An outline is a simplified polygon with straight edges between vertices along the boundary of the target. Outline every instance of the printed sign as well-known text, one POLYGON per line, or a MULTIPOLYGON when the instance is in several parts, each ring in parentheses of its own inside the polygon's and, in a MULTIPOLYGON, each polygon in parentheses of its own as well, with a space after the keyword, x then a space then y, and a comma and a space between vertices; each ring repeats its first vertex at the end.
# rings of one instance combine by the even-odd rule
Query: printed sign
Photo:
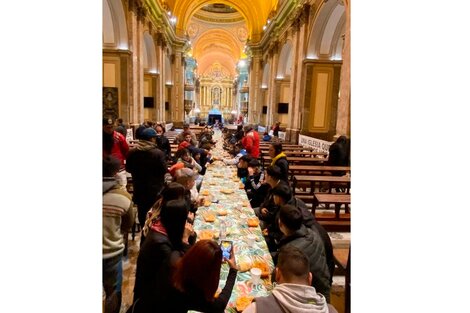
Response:
POLYGON ((127 128, 126 139, 127 143, 128 143, 134 139, 133 136, 133 130, 134 129, 130 128, 128 130, 127 128))
POLYGON ((303 135, 299 135, 299 141, 298 139, 299 144, 307 147, 312 148, 317 152, 324 152, 328 153, 329 152, 329 148, 333 142, 330 142, 303 135))
POLYGON ((166 132, 171 130, 173 126, 173 123, 168 123, 170 124, 165 124, 165 130, 166 132))
POLYGON ((286 134, 286 132, 283 132, 279 131, 278 134, 279 139, 284 140, 285 140, 286 134))

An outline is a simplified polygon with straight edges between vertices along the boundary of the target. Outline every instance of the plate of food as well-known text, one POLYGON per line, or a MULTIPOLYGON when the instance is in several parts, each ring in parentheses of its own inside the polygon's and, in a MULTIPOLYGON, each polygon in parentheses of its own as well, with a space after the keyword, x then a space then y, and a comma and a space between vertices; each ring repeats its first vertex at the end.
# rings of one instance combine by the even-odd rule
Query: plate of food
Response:
POLYGON ((210 240, 214 239, 214 231, 209 229, 205 229, 207 230, 203 230, 199 231, 198 238, 198 239, 203 240, 210 240))
POLYGON ((214 214, 210 212, 208 212, 204 214, 203 217, 206 222, 214 222, 216 218, 214 214))
POLYGON ((246 309, 247 306, 250 305, 254 298, 253 296, 242 295, 237 298, 235 305, 238 312, 241 312, 246 309))
POLYGON ((259 224, 259 220, 256 218, 247 218, 247 223, 249 227, 257 227, 259 224))
POLYGON ((252 267, 261 269, 261 277, 263 277, 264 278, 269 276, 270 274, 270 269, 268 264, 266 261, 257 259, 257 260, 254 261, 252 267))
POLYGON ((224 194, 230 194, 234 193, 234 190, 230 189, 221 189, 220 192, 222 192, 224 194))
POLYGON ((228 213, 229 212, 225 209, 221 208, 217 210, 217 214, 220 216, 226 216, 228 213))

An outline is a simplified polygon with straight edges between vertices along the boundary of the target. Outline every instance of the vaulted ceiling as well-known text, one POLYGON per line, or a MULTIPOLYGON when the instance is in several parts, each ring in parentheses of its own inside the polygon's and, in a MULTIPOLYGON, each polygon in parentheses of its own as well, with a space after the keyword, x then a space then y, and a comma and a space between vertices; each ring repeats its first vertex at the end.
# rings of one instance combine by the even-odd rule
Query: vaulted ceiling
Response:
POLYGON ((165 3, 174 15, 178 18, 176 28, 178 34, 184 34, 193 15, 205 6, 215 4, 224 4, 238 11, 245 20, 247 27, 247 36, 253 41, 257 41, 262 38, 263 27, 271 11, 277 9, 278 0, 157 0, 163 4, 165 3))
POLYGON ((244 56, 243 51, 247 40, 256 41, 261 39, 263 32, 263 28, 271 12, 276 9, 279 0, 160 0, 164 7, 168 8, 177 19, 176 26, 176 34, 189 37, 192 48, 192 55, 198 61, 197 75, 205 76, 215 64, 220 67, 233 78, 236 74, 235 70, 237 62, 244 56))

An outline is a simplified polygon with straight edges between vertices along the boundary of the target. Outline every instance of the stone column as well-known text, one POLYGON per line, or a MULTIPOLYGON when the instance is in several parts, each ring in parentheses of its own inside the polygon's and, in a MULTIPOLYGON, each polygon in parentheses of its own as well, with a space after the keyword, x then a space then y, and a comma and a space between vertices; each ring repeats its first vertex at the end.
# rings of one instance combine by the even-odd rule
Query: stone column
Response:
POLYGON ((172 66, 173 79, 172 96, 172 110, 173 108, 172 114, 173 122, 179 122, 183 121, 185 116, 184 107, 184 69, 183 48, 184 42, 176 42, 174 45, 174 54, 172 66))
POLYGON ((129 15, 130 37, 130 49, 132 54, 131 59, 131 74, 130 97, 131 101, 130 106, 131 107, 130 114, 131 123, 138 123, 142 122, 144 117, 143 104, 143 85, 144 78, 143 59, 142 55, 143 51, 143 23, 145 19, 145 12, 142 6, 136 1, 129 1, 129 9, 130 13, 129 15))
POLYGON ((163 71, 164 57, 164 52, 165 46, 162 32, 158 32, 153 36, 156 46, 156 65, 157 69, 156 82, 156 99, 157 121, 165 122, 165 108, 164 104, 165 100, 165 82, 163 81, 163 77, 164 69, 163 71))
POLYGON ((298 14, 293 23, 294 36, 293 45, 293 66, 291 78, 291 101, 290 99, 291 107, 288 114, 288 124, 286 130, 286 141, 297 142, 299 132, 300 134, 301 121, 303 97, 305 87, 303 79, 305 75, 304 70, 303 61, 308 42, 308 22, 310 9, 310 5, 305 4, 299 11, 298 14))
POLYGON ((276 80, 278 63, 279 61, 279 45, 277 41, 272 43, 271 50, 268 52, 271 57, 270 72, 267 101, 268 106, 267 111, 267 117, 266 126, 271 127, 275 120, 277 120, 276 103, 277 84, 276 80))
POLYGON ((350 122, 351 118, 350 111, 350 9, 349 0, 343 0, 343 4, 345 5, 346 22, 344 38, 342 57, 343 61, 341 69, 340 84, 340 97, 338 105, 337 117, 336 126, 336 136, 345 135, 350 136, 350 122))
POLYGON ((261 98, 260 90, 261 85, 262 75, 262 70, 261 72, 260 67, 262 56, 262 52, 260 48, 252 49, 252 58, 250 63, 249 86, 248 119, 248 123, 258 123, 261 110, 260 104, 261 98))

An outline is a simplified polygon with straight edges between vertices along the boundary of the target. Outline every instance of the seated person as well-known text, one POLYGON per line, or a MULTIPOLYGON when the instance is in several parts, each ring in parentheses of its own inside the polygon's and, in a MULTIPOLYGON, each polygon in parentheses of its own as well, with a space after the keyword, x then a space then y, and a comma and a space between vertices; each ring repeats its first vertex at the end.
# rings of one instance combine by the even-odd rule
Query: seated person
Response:
MULTIPOLYGON (((283 235, 279 243, 279 249, 285 246, 294 246, 305 253, 309 260, 310 270, 313 276, 312 285, 317 292, 325 296, 327 302, 329 302, 331 285, 330 278, 330 273, 327 264, 323 241, 319 235, 311 229, 304 226, 302 214, 299 209, 291 205, 284 205, 280 207, 278 223, 281 231, 283 235)), ((272 253, 274 263, 277 264, 279 251, 272 253)))
POLYGON ((196 186, 196 181, 198 174, 192 170, 188 168, 182 168, 175 171, 176 182, 184 186, 188 190, 190 191, 191 206, 190 210, 195 213, 198 207, 202 205, 203 201, 203 198, 199 196, 196 186))
POLYGON ((189 168, 193 170, 197 173, 199 173, 202 169, 202 168, 191 155, 189 150, 185 148, 178 150, 175 154, 176 163, 180 162, 183 163, 186 168, 189 168))
POLYGON ((253 301, 242 313, 249 313, 264 312, 266 308, 270 308, 270 312, 303 312, 318 313, 323 312, 338 313, 336 309, 326 301, 325 297, 321 294, 312 285, 312 277, 316 276, 310 272, 310 266, 308 257, 299 249, 292 245, 286 245, 280 249, 276 266, 274 273, 274 280, 278 282, 269 296, 263 297, 256 297, 253 301))
POLYGON ((215 143, 217 142, 213 140, 212 135, 213 137, 213 131, 208 127, 210 126, 206 126, 201 132, 199 138, 199 147, 203 149, 211 149, 213 145, 217 144, 215 143))
POLYGON ((274 226, 271 225, 275 223, 277 214, 280 207, 274 203, 274 196, 272 193, 272 189, 276 187, 279 184, 287 184, 280 179, 280 169, 276 166, 271 166, 266 169, 265 178, 266 176, 265 182, 270 188, 262 204, 258 207, 254 207, 253 209, 255 213, 260 220, 260 226, 263 231, 268 247, 270 251, 274 251, 277 247, 274 238, 270 238, 268 235, 269 233, 269 229, 274 226))
POLYGON ((262 140, 265 141, 270 141, 272 137, 270 136, 268 132, 264 132, 262 140))
POLYGON ((261 170, 260 166, 260 162, 256 159, 251 159, 248 163, 248 168, 247 166, 248 174, 247 179, 245 183, 245 190, 249 199, 251 200, 253 196, 263 183, 264 181, 264 171, 261 170))
MULTIPOLYGON (((335 265, 333 255, 333 249, 330 237, 322 225, 319 224, 305 203, 301 200, 293 196, 291 188, 285 184, 280 184, 271 191, 274 196, 274 203, 280 207, 287 204, 298 208, 302 215, 302 222, 307 228, 311 228, 317 235, 321 237, 323 242, 326 256, 327 264, 330 273, 331 285, 335 265)), ((282 234, 277 223, 274 223, 270 229, 268 229, 268 236, 278 244, 279 240, 282 236, 282 234)), ((277 221, 278 217, 275 218, 277 221)))
POLYGON ((193 232, 192 227, 187 221, 189 206, 186 200, 181 199, 179 200, 171 200, 165 203, 161 208, 160 215, 156 223, 152 225, 140 249, 137 261, 133 306, 134 312, 151 312, 158 306, 161 301, 167 297, 170 278, 171 260, 175 260, 183 255, 189 248, 189 236, 193 232))
POLYGON ((239 161, 237 165, 237 175, 241 180, 244 184, 245 183, 248 176, 248 164, 252 159, 253 158, 248 155, 243 155, 245 156, 240 157, 239 161))
POLYGON ((194 310, 204 312, 223 313, 230 298, 236 280, 237 272, 237 266, 235 260, 234 253, 231 254, 229 259, 223 258, 221 249, 217 242, 212 240, 200 240, 181 258, 178 261, 173 269, 172 282, 169 286, 170 296, 158 304, 159 312, 185 313, 190 310, 194 310), (218 296, 216 296, 220 278, 220 271, 222 262, 227 262, 230 268, 224 287, 218 296))

